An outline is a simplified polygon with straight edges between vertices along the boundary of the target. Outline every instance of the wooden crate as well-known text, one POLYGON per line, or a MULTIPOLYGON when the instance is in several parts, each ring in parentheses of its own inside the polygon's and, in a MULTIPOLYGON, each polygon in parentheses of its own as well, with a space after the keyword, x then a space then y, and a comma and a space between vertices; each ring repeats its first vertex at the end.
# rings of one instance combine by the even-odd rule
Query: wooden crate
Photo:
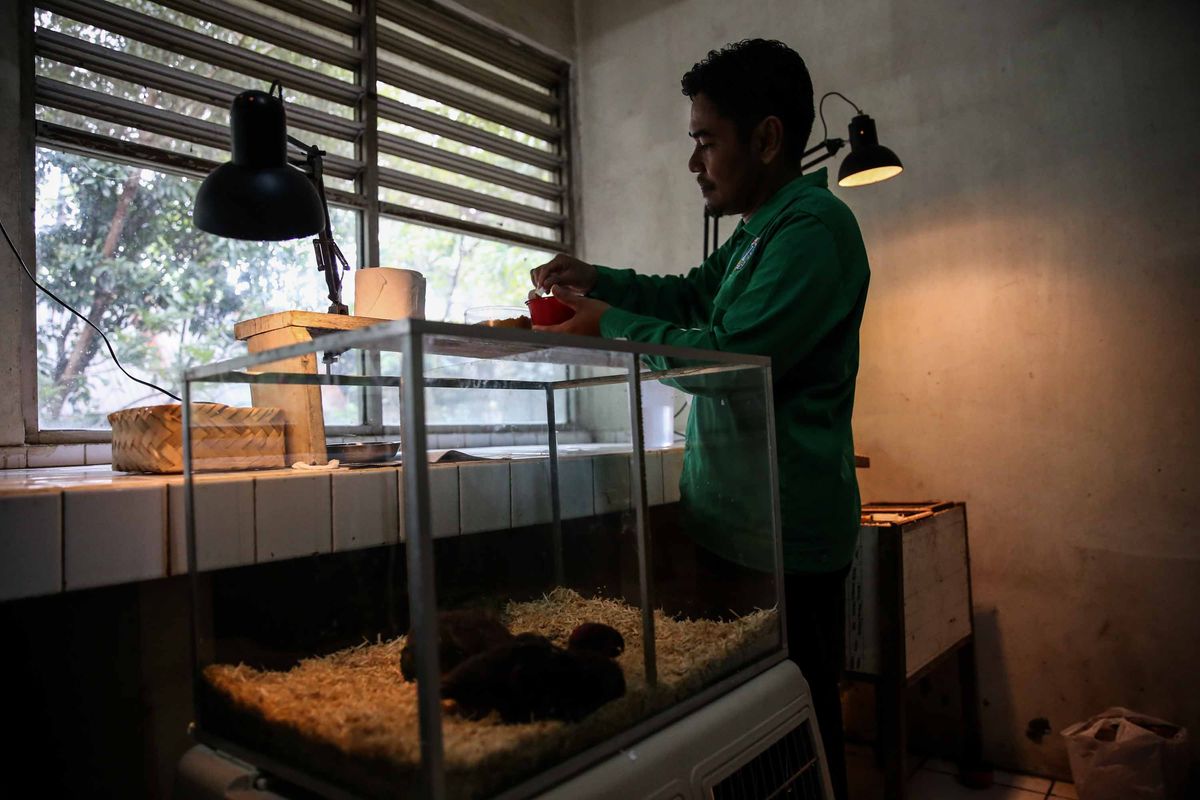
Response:
POLYGON ((846 586, 846 677, 874 683, 878 735, 877 746, 884 773, 884 800, 905 800, 907 780, 905 765, 906 746, 905 691, 933 668, 951 657, 957 660, 962 703, 963 752, 959 763, 965 775, 981 775, 981 741, 965 504, 932 502, 871 504, 863 507, 863 524, 846 586))
POLYGON ((901 583, 906 677, 912 677, 971 634, 971 607, 967 549, 965 505, 932 502, 913 504, 874 504, 863 507, 864 520, 847 584, 846 666, 849 672, 880 676, 882 669, 881 615, 892 614, 891 603, 881 603, 880 592, 882 571, 900 570, 901 583), (895 551, 899 564, 887 558, 888 553, 895 551))

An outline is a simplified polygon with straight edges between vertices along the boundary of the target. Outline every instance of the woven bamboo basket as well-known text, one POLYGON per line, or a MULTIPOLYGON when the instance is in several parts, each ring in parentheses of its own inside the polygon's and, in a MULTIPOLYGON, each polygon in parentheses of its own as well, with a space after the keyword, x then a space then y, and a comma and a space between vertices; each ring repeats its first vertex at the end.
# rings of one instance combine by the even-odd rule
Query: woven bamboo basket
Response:
MULTIPOLYGON (((216 403, 194 403, 192 439, 194 469, 202 471, 275 468, 285 466, 285 415, 281 409, 262 407, 233 407, 216 403)), ((184 471, 182 405, 169 404, 120 410, 107 416, 112 428, 113 470, 131 472, 176 473, 184 471)))

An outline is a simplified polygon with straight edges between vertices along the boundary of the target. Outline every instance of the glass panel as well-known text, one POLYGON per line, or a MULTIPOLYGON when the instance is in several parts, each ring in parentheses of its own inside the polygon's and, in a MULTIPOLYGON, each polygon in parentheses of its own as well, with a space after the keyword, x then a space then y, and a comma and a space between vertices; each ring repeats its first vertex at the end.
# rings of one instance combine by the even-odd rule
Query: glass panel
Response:
POLYGON ((661 714, 655 725, 683 717, 681 703, 754 662, 780 650, 775 580, 778 552, 765 367, 665 349, 651 359, 608 349, 608 345, 555 347, 537 333, 441 326, 415 321, 333 335, 308 348, 337 347, 341 358, 331 374, 319 374, 317 355, 262 352, 237 369, 216 365, 188 385, 193 397, 209 396, 212 387, 241 383, 251 396, 250 419, 197 405, 193 413, 190 487, 196 509, 189 522, 198 571, 197 739, 209 743, 231 742, 248 761, 270 760, 290 768, 289 778, 312 790, 318 780, 361 797, 412 796, 422 767, 419 707, 440 719, 443 744, 439 762, 450 797, 483 798, 515 787, 521 797, 546 789, 545 771, 571 758, 579 770, 613 754, 613 739, 661 714), (530 445, 447 453, 431 439, 428 416, 438 393, 450 389, 482 395, 481 405, 506 405, 519 393, 572 413, 573 429, 565 432, 545 418, 529 424, 530 445), (409 407, 417 429, 343 444, 326 435, 334 403, 349 405, 363 386, 409 407), (635 453, 629 373, 638 369, 649 441, 635 453), (667 429, 686 395, 693 405, 685 456, 667 429), (421 384, 403 370, 410 324, 422 343, 421 384), (333 455, 342 463, 321 472, 275 469, 296 459, 322 463, 333 455), (418 659, 437 654, 437 687, 416 681, 418 659), (547 390, 538 370, 561 365, 567 375, 547 390), (423 428, 430 449, 416 453, 406 443, 423 428), (433 623, 427 637, 413 632, 419 617, 433 623), (643 581, 638 550, 646 544, 649 568, 643 581), (419 471, 428 490, 409 493, 419 471), (377 356, 383 375, 366 369, 377 356))
MULTIPOLYGON (((383 218, 380 225, 380 252, 383 265, 422 272, 427 280, 425 314, 427 319, 456 322, 463 322, 468 309, 497 305, 511 306, 522 314, 530 269, 550 259, 549 253, 383 218)), ((501 395, 486 397, 478 392, 444 389, 432 393, 427 410, 430 425, 487 426, 491 433, 505 434, 505 426, 546 422, 545 400, 525 392, 514 392, 501 401, 501 395)), ((544 381, 565 378, 566 368, 563 364, 541 365, 524 370, 519 378, 485 360, 467 357, 439 359, 431 368, 447 373, 442 377, 467 377, 470 370, 476 371, 470 376, 544 381)), ((399 418, 398 398, 394 395, 383 396, 384 423, 399 418)), ((385 373, 397 357, 384 355, 385 373)), ((560 407, 560 422, 565 422, 569 411, 560 407)), ((477 437, 470 441, 483 444, 477 437)))
POLYGON ((430 320, 464 322, 466 309, 495 305, 522 306, 530 289, 529 276, 530 270, 548 261, 553 253, 384 218, 380 220, 380 265, 420 271, 427 279, 425 317, 430 320))
MULTIPOLYGON (((244 354, 246 345, 235 340, 232 327, 239 321, 286 309, 325 310, 328 304, 323 276, 316 270, 311 241, 251 242, 223 239, 195 229, 191 217, 198 180, 47 149, 37 150, 37 270, 42 283, 91 319, 107 334, 124 366, 133 374, 177 392, 182 368, 244 354)), ((106 414, 122 408, 168 401, 122 375, 93 331, 43 294, 38 295, 39 426, 43 429, 107 427, 106 414)), ((340 245, 352 265, 358 260, 356 212, 333 207, 333 226, 340 245)), ((246 393, 225 385, 208 399, 244 403, 246 393)), ((347 280, 344 293, 352 299, 353 280, 347 280)))

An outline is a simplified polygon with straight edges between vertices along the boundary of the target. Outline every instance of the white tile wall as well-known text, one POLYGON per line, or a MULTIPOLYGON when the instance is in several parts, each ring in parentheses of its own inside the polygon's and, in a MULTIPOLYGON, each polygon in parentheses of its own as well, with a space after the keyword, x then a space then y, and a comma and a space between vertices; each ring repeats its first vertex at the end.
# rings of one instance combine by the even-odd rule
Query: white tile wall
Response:
MULTIPOLYGON (((430 464, 428 468, 430 500, 430 518, 433 538, 459 535, 460 530, 458 464, 430 464)), ((405 474, 402 467, 398 475, 398 512, 400 520, 399 528, 401 541, 405 540, 407 523, 406 519, 405 474)))
POLYGON ((536 460, 514 461, 511 465, 511 484, 510 489, 512 524, 515 527, 549 523, 553 521, 550 465, 549 460, 538 459, 536 460))
POLYGON ((330 474, 324 473, 261 477, 255 477, 255 501, 256 561, 261 562, 320 553, 329 553, 332 547, 330 474))
MULTIPOLYGON (((197 560, 201 571, 253 563, 255 559, 255 482, 243 477, 198 477, 194 485, 197 560)), ((182 574, 189 569, 187 546, 186 512, 184 500, 184 484, 181 479, 168 485, 170 574, 182 574)))
POLYGON ((70 445, 40 445, 28 447, 26 453, 28 468, 36 468, 81 465, 85 464, 85 444, 72 444, 70 445))
POLYGON ((112 447, 111 443, 90 443, 84 445, 85 453, 85 464, 89 465, 112 464, 112 447))
POLYGON ((69 590, 164 577, 167 573, 166 517, 167 511, 167 496, 165 484, 127 484, 121 488, 85 488, 69 489, 63 492, 64 588, 69 590))
POLYGON ((490 434, 481 432, 467 433, 463 435, 463 446, 468 448, 485 447, 490 446, 490 434))
POLYGON ((562 457, 559 463, 560 506, 563 519, 572 519, 591 516, 595 513, 593 475, 593 459, 588 457, 562 457))
POLYGON ((59 592, 63 587, 62 564, 62 494, 56 491, 43 491, 30 494, 0 495, 0 562, 0 601, 59 592))
POLYGON ((663 461, 663 473, 664 503, 678 502, 680 498, 679 486, 683 465, 683 450, 680 448, 665 450, 662 455, 663 461))
POLYGON ((377 469, 337 472, 332 475, 332 506, 333 550, 338 551, 383 545, 399 541, 399 526, 398 469, 377 469))
POLYGON ((465 534, 511 528, 510 464, 506 461, 483 462, 463 463, 459 465, 460 529, 465 534))
POLYGON ((626 454, 610 454, 597 456, 593 459, 595 498, 595 514, 627 510, 631 508, 630 489, 630 457, 626 454))
POLYGON ((0 469, 24 469, 27 465, 27 461, 26 448, 22 446, 16 447, 0 447, 0 469))
POLYGON ((647 505, 659 505, 664 503, 663 482, 663 455, 661 451, 648 451, 644 452, 647 505))
MULTIPOLYGON (((182 477, 122 475, 97 466, 12 472, 0 485, 0 598, 154 578, 187 571, 182 477), (62 499, 57 516, 40 493, 62 499), (23 559, 36 561, 37 568, 14 567, 23 559)), ((202 570, 379 544, 403 536, 403 472, 399 468, 311 474, 283 470, 270 473, 203 475, 197 479, 198 554, 202 570)), ((435 537, 550 522, 549 463, 539 458, 518 461, 430 465, 431 517, 435 537)), ((621 453, 564 452, 559 469, 563 519, 591 516, 598 508, 629 507, 629 456, 621 453)), ((656 486, 677 484, 680 451, 651 452, 647 458, 648 502, 661 502, 656 486)))

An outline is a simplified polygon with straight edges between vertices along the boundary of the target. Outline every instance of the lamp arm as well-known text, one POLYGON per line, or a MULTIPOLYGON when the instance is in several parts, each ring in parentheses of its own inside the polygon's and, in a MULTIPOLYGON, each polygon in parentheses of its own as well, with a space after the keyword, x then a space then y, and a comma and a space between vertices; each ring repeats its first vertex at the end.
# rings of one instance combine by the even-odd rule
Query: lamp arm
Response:
POLYGON ((812 167, 834 156, 846 143, 844 139, 838 138, 826 139, 804 152, 801 157, 802 162, 801 167, 801 172, 806 171, 812 167), (815 154, 822 150, 826 151, 810 161, 803 163, 803 159, 815 154))
POLYGON ((350 269, 349 265, 333 237, 326 193, 323 178, 323 156, 326 154, 315 145, 307 145, 288 134, 287 139, 289 143, 306 151, 306 174, 316 187, 321 202, 324 219, 324 228, 313 241, 315 256, 318 266, 318 270, 324 273, 329 292, 328 296, 331 302, 328 313, 348 315, 348 308, 342 301, 341 293, 342 283, 342 272, 350 269))

